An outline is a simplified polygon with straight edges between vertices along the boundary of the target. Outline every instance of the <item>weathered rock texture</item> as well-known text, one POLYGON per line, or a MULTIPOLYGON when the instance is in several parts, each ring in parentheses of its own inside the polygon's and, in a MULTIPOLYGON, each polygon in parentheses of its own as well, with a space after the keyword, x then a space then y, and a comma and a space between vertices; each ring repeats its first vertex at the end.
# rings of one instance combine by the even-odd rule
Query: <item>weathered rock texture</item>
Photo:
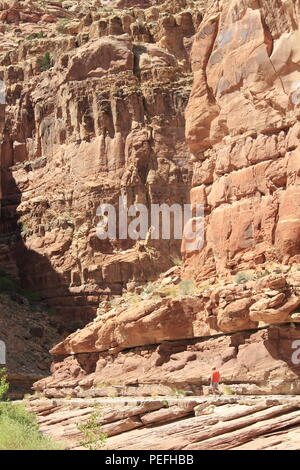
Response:
POLYGON ((185 253, 190 268, 187 273, 201 279, 253 267, 266 261, 279 261, 285 263, 299 263, 300 246, 299 241, 300 218, 299 213, 299 86, 300 82, 299 59, 299 2, 231 0, 222 2, 212 1, 194 38, 191 54, 192 67, 194 72, 194 83, 186 113, 187 141, 194 156, 193 188, 191 194, 191 201, 206 204, 206 237, 204 249, 199 253, 185 253))
POLYGON ((86 400, 33 400, 27 403, 28 408, 37 414, 41 430, 46 434, 58 439, 69 449, 85 449, 78 444, 84 442, 84 438, 77 425, 84 425, 92 414, 96 414, 96 422, 101 432, 105 432, 108 438, 104 443, 104 449, 135 450, 179 450, 240 449, 247 448, 252 450, 261 449, 298 449, 299 441, 299 425, 300 419, 299 402, 293 398, 261 399, 250 397, 243 400, 234 398, 202 399, 172 399, 161 401, 156 399, 140 401, 134 400, 111 399, 86 400))
MULTIPOLYGON (((150 249, 156 263, 163 258, 165 244, 139 244, 124 253, 112 253, 110 247, 104 257, 87 246, 88 229, 80 239, 75 228, 70 228, 71 243, 64 252, 63 271, 68 260, 74 259, 74 239, 81 261, 81 271, 69 264, 72 277, 71 292, 89 291, 89 280, 101 271, 100 285, 113 279, 115 285, 132 279, 138 283, 127 283, 128 293, 116 304, 101 303, 97 317, 83 329, 75 332, 50 351, 55 357, 52 377, 37 383, 34 387, 51 397, 104 395, 116 379, 124 394, 151 394, 156 386, 163 395, 176 386, 199 394, 207 383, 210 370, 215 363, 221 368, 222 380, 243 393, 299 393, 299 365, 293 360, 294 342, 299 339, 300 300, 299 267, 300 260, 298 187, 300 130, 299 121, 299 1, 278 2, 270 7, 270 1, 241 0, 219 1, 212 0, 204 7, 195 1, 195 11, 187 4, 168 2, 170 14, 160 16, 158 8, 144 8, 142 15, 148 22, 143 31, 131 24, 129 36, 124 36, 125 26, 95 21, 88 27, 90 36, 97 39, 81 45, 76 53, 69 52, 55 64, 56 75, 44 76, 57 92, 61 110, 57 121, 40 134, 40 148, 52 153, 48 160, 60 168, 56 155, 61 155, 61 166, 71 168, 77 186, 97 184, 103 200, 112 200, 122 189, 138 201, 183 200, 187 187, 180 178, 170 179, 170 171, 161 173, 160 157, 177 164, 177 154, 184 163, 188 153, 177 127, 185 100, 181 100, 180 112, 174 100, 174 86, 182 82, 187 93, 187 79, 191 64, 194 80, 186 111, 186 138, 194 163, 190 201, 205 205, 205 245, 195 253, 186 251, 186 240, 181 241, 184 266, 168 273, 153 284, 151 295, 136 284, 151 278, 146 273, 157 274, 148 258, 150 249), (67 126, 59 143, 53 138, 66 115, 61 100, 74 97, 76 116, 87 116, 78 106, 81 87, 85 94, 110 80, 106 70, 113 72, 112 88, 126 85, 132 93, 131 83, 138 81, 140 91, 148 104, 145 122, 130 112, 137 109, 126 93, 116 101, 113 92, 104 96, 112 118, 99 119, 97 100, 93 97, 93 119, 76 126, 71 113, 72 134, 67 126), (149 94, 156 77, 164 82, 159 86, 160 108, 149 94), (163 121, 158 142, 155 125, 158 110, 163 121), (166 87, 173 106, 166 107, 161 100, 166 87), (114 194, 104 186, 113 176, 114 194), (99 160, 89 151, 94 144, 99 150, 99 160), (128 278, 128 257, 132 260, 133 274, 128 278), (90 127, 97 114, 99 127, 90 127), (191 291, 183 282, 196 282, 191 291), (145 45, 135 44, 137 33, 145 45), (77 95, 71 95, 75 82, 77 95), (80 153, 75 151, 78 140, 80 153)), ((32 238, 46 248, 58 247, 50 258, 61 262, 60 253, 68 232, 64 231, 60 246, 51 235, 47 246, 47 235, 32 238)), ((42 83, 36 83, 35 96, 48 96, 42 83)), ((60 191, 69 181, 64 171, 60 181, 60 191)), ((95 211, 95 200, 88 195, 92 207, 95 211)), ((29 244, 33 235, 29 232, 25 242, 29 244)))
POLYGON ((299 365, 300 352, 293 348, 293 342, 299 339, 299 329, 294 330, 287 327, 275 327, 269 330, 265 329, 255 332, 242 332, 215 338, 165 342, 157 346, 144 346, 121 352, 113 356, 107 352, 101 353, 84 353, 56 359, 52 367, 52 376, 37 382, 34 386, 35 390, 42 391, 47 397, 96 397, 110 395, 138 396, 165 395, 187 392, 197 395, 207 394, 211 368, 215 365, 221 370, 224 393, 228 384, 231 391, 240 394, 300 394, 299 365), (292 360, 293 353, 298 360, 298 366, 292 360))
POLYGON ((220 368, 223 383, 233 385, 233 389, 242 394, 300 393, 299 320, 299 273, 292 269, 285 274, 273 273, 245 283, 232 282, 219 286, 215 285, 199 287, 188 293, 183 291, 189 287, 184 281, 176 282, 179 268, 173 268, 166 277, 162 275, 156 282, 140 291, 127 294, 115 302, 115 306, 102 303, 93 322, 72 334, 50 351, 56 359, 52 367, 52 376, 35 384, 34 388, 50 397, 62 397, 70 395, 76 397, 104 396, 109 393, 121 393, 125 395, 150 395, 154 393, 165 395, 176 389, 190 391, 196 394, 203 394, 208 383, 211 369, 215 364, 220 368))
POLYGON ((97 318, 83 329, 73 333, 59 345, 52 349, 52 353, 61 355, 110 350, 115 352, 132 347, 172 340, 197 337, 206 337, 218 334, 253 329, 266 324, 300 322, 299 313, 297 308, 300 304, 299 295, 299 273, 291 273, 289 277, 278 274, 272 274, 261 279, 244 284, 227 284, 222 287, 213 286, 197 293, 197 289, 192 294, 180 295, 181 283, 177 288, 171 286, 167 289, 158 290, 142 299, 142 295, 125 296, 120 304, 106 312, 99 308, 97 318))
MULTIPOLYGON (((96 234, 96 209, 102 203, 108 202, 116 206, 120 195, 126 195, 129 203, 187 203, 191 179, 189 151, 185 143, 185 125, 184 114, 192 83, 189 55, 192 37, 201 21, 202 15, 198 2, 168 2, 145 9, 105 7, 99 2, 15 2, 1 2, 1 28, 0 73, 6 86, 6 99, 1 148, 2 240, 15 257, 21 281, 35 290, 64 317, 64 321, 82 323, 92 318, 100 301, 114 294, 120 294, 129 281, 148 281, 172 265, 171 256, 179 252, 178 241, 153 242, 148 248, 129 240, 99 240, 96 234)), ((144 2, 144 8, 156 2, 144 2)))
POLYGON ((179 241, 139 243, 133 241, 99 240, 96 234, 97 217, 96 210, 100 203, 108 202, 116 206, 120 195, 128 196, 128 205, 135 203, 187 202, 191 182, 191 166, 185 140, 184 112, 192 85, 190 55, 191 39, 202 19, 202 2, 176 1, 163 3, 152 1, 116 2, 107 5, 96 0, 49 2, 0 0, 0 199, 1 209, 0 232, 0 268, 22 283, 24 287, 35 292, 56 311, 55 319, 41 313, 42 340, 37 342, 37 355, 31 357, 31 329, 36 327, 34 318, 16 304, 7 334, 7 304, 0 299, 1 340, 7 340, 10 373, 20 374, 18 362, 26 363, 29 383, 49 373, 45 355, 62 334, 66 335, 93 318, 101 301, 121 292, 128 284, 152 280, 173 264, 172 258, 179 255, 179 241), (19 348, 14 349, 11 333, 19 348))
MULTIPOLYGON (((205 392, 212 365, 220 367, 223 383, 241 394, 300 393, 299 356, 295 357, 295 343, 299 338, 300 278, 299 146, 300 140, 299 1, 234 0, 202 2, 172 1, 166 3, 122 0, 107 8, 97 2, 54 2, 48 9, 33 2, 1 3, 1 28, 0 74, 6 85, 6 106, 1 105, 1 229, 0 263, 55 307, 70 331, 93 318, 101 301, 95 320, 51 349, 55 357, 51 376, 36 383, 34 388, 49 397, 95 397, 109 394, 142 395, 178 393, 183 390, 198 394, 205 392), (185 266, 173 269, 150 286, 146 284, 172 265, 179 247, 176 241, 99 240, 96 234, 98 204, 105 202, 117 205, 119 195, 126 195, 129 203, 181 203, 188 202, 205 204, 205 238, 202 250, 187 252, 185 239, 181 244, 185 266), (127 292, 119 301, 107 302, 111 297, 122 293, 127 292), (193 172, 188 158, 192 152, 193 172)), ((200 435, 192 440, 189 427, 166 448, 227 448, 240 445, 257 436, 299 423, 299 410, 279 407, 274 410, 260 410, 249 418, 235 416, 233 425, 214 424, 208 435, 200 418, 200 435), (271 425, 267 419, 276 415, 271 425)), ((151 419, 168 419, 165 409, 144 419, 124 416, 116 429, 130 430, 151 423, 151 419)), ((125 444, 114 437, 112 449, 138 445, 139 431, 129 431, 135 434, 125 444)), ((151 430, 144 442, 160 438, 151 430)), ((182 410, 175 408, 173 416, 182 417, 182 410)), ((197 429, 197 418, 190 424, 197 429)), ((110 434, 117 432, 107 425, 110 434)))

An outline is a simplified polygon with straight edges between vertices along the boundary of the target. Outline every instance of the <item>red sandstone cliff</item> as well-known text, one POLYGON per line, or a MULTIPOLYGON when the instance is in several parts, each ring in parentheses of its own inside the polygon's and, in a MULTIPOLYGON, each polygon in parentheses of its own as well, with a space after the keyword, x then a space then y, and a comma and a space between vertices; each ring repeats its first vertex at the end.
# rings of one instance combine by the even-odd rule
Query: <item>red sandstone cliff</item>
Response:
POLYGON ((299 163, 299 85, 299 2, 239 1, 225 2, 212 2, 199 29, 194 37, 191 58, 194 75, 194 83, 186 113, 187 141, 194 156, 193 187, 191 194, 192 201, 204 203, 207 211, 205 248, 187 263, 197 267, 194 273, 197 279, 234 272, 256 267, 266 262, 277 261, 283 264, 299 263, 299 163))
POLYGON ((177 280, 169 276, 167 293, 162 279, 156 283, 152 293, 138 294, 143 303, 133 307, 126 298, 111 309, 101 306, 95 321, 82 330, 73 334, 51 351, 58 358, 53 368, 53 378, 36 385, 50 395, 64 396, 70 388, 76 396, 97 395, 97 382, 111 384, 115 376, 126 385, 128 394, 135 388, 151 391, 151 384, 161 383, 162 388, 176 385, 199 388, 205 382, 211 366, 215 361, 222 368, 223 380, 233 384, 246 384, 237 388, 244 393, 291 393, 299 390, 299 366, 292 361, 294 339, 299 337, 298 320, 299 293, 298 264, 299 258, 297 189, 299 130, 299 86, 298 55, 299 11, 296 2, 271 8, 268 2, 242 1, 220 2, 213 1, 208 4, 203 20, 192 40, 191 59, 194 82, 186 112, 186 137, 194 160, 191 202, 205 204, 205 244, 202 250, 193 254, 183 251, 186 261, 180 274, 183 278, 197 281, 193 293, 176 291, 177 280), (229 334, 221 339, 204 339, 224 333, 229 334), (278 324, 274 329, 267 329, 269 324, 278 324), (180 341, 165 346, 165 341, 180 341), (61 362, 61 355, 71 355, 61 362), (252 331, 266 327, 259 332, 252 331))
POLYGON ((176 386, 201 394, 213 363, 222 369, 223 380, 241 393, 300 393, 299 364, 293 360, 294 343, 299 337, 299 205, 298 201, 299 145, 299 1, 240 0, 200 2, 181 1, 164 2, 116 2, 114 7, 103 7, 99 3, 51 2, 47 11, 33 2, 2 3, 2 27, 1 66, 7 92, 1 151, 2 245, 23 282, 37 290, 48 303, 54 305, 63 323, 84 322, 94 320, 53 348, 52 376, 34 385, 48 397, 80 397, 105 395, 118 383, 127 395, 165 393, 176 386), (116 240, 100 241, 96 235, 96 209, 100 202, 116 203, 119 194, 126 194, 130 202, 204 203, 205 210, 205 243, 201 250, 188 254, 182 242, 184 265, 157 276, 171 267, 179 248, 177 242, 123 243, 116 240), (124 294, 113 301, 112 296, 124 294))
POLYGON ((121 294, 129 281, 141 282, 153 279, 161 272, 172 266, 172 256, 179 254, 178 242, 153 243, 150 252, 142 251, 131 241, 99 240, 96 235, 96 208, 106 202, 116 205, 120 194, 127 195, 128 203, 187 203, 191 180, 191 166, 184 136, 185 126, 184 114, 192 83, 189 55, 191 39, 203 17, 196 4, 190 9, 187 2, 171 2, 145 9, 125 8, 117 9, 111 5, 102 7, 100 2, 49 2, 44 6, 36 2, 24 1, 11 4, 1 2, 1 69, 6 88, 5 123, 1 147, 2 199, 2 233, 21 232, 21 238, 10 247, 17 261, 20 276, 29 288, 35 289, 68 322, 85 322, 93 317, 100 301, 112 295, 121 294))
MULTIPOLYGON (((172 266, 174 257, 179 256, 179 241, 154 242, 148 246, 130 241, 99 240, 96 234, 96 209, 100 203, 108 202, 115 205, 120 194, 126 195, 129 203, 187 202, 191 183, 191 166, 184 136, 185 126, 184 113, 192 83, 191 65, 189 58, 191 39, 202 19, 202 9, 185 1, 177 2, 112 2, 108 5, 99 1, 69 2, 2 1, 0 5, 0 128, 1 184, 0 266, 27 289, 36 292, 42 300, 55 309, 56 317, 47 321, 49 325, 53 322, 60 331, 70 332, 93 318, 101 301, 120 294, 129 286, 155 279, 159 273, 172 266)), ((5 301, 1 302, 1 317, 5 317, 5 301)), ((52 340, 43 342, 46 351, 52 340)), ((2 337, 8 324, 4 320, 2 337)), ((28 345, 24 340, 25 357, 28 345)))

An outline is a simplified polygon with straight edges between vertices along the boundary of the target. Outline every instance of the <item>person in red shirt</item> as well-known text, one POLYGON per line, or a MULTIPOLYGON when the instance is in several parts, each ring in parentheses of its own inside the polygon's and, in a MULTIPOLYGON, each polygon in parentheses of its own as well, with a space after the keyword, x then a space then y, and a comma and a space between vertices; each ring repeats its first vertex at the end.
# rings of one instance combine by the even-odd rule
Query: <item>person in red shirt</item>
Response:
POLYGON ((220 393, 219 388, 220 376, 220 372, 215 368, 217 367, 213 367, 212 370, 211 376, 211 380, 210 387, 213 394, 218 394, 220 393))

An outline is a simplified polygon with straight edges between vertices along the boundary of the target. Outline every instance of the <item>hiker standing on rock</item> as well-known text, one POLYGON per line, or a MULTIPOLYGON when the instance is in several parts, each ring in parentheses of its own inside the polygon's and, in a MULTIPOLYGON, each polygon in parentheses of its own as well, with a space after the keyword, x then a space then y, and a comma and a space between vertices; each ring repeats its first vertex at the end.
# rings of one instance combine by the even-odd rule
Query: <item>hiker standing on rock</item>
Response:
POLYGON ((220 376, 220 372, 214 367, 212 368, 211 378, 210 389, 214 395, 219 394, 220 394, 219 388, 220 376))

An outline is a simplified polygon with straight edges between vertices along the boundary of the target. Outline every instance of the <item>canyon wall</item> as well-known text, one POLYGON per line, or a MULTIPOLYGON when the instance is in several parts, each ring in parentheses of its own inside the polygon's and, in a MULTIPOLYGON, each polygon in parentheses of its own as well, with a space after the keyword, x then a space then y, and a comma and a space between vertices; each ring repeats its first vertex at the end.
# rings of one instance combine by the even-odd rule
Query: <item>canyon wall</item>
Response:
POLYGON ((188 8, 187 1, 171 2, 146 9, 132 7, 130 2, 119 9, 96 2, 48 2, 44 6, 35 1, 1 2, 1 71, 6 89, 5 123, 1 143, 2 238, 9 238, 10 252, 15 257, 19 276, 27 287, 36 291, 49 305, 53 306, 64 322, 81 325, 94 316, 100 301, 121 294, 127 283, 149 281, 172 265, 172 257, 179 254, 179 240, 154 242, 147 248, 131 240, 101 240, 96 236, 97 209, 100 204, 109 203, 117 207, 119 195, 127 196, 128 204, 187 202, 191 181, 191 168, 188 149, 185 144, 185 125, 184 114, 192 83, 189 55, 191 40, 202 18, 201 8, 188 8))
POLYGON ((240 393, 299 393, 299 361, 294 349, 299 336, 299 231, 300 223, 298 198, 299 148, 299 100, 300 80, 299 57, 299 2, 276 2, 248 0, 209 1, 202 21, 192 39, 190 55, 194 81, 186 111, 186 140, 192 154, 193 172, 190 200, 192 204, 204 204, 205 232, 204 247, 191 253, 186 250, 186 240, 182 241, 183 266, 162 275, 150 288, 136 289, 131 297, 126 296, 115 305, 100 304, 97 316, 91 324, 70 336, 51 351, 55 358, 51 377, 34 385, 48 396, 102 396, 111 387, 123 386, 126 394, 167 394, 174 386, 201 394, 214 364, 221 369, 223 380, 240 393))
POLYGON ((50 2, 47 11, 33 2, 16 2, 12 8, 2 1, 3 44, 0 56, 6 90, 5 122, 1 150, 1 180, 3 236, 23 284, 38 291, 44 300, 55 307, 59 318, 72 331, 89 321, 86 327, 79 329, 53 348, 52 376, 35 383, 35 389, 50 397, 98 397, 121 388, 124 394, 167 394, 174 388, 203 394, 213 364, 220 368, 224 382, 240 393, 300 393, 298 345, 300 312, 299 269, 299 104, 300 79, 299 56, 299 1, 240 0, 180 1, 164 2, 116 2, 107 7, 97 2, 50 2), (183 238, 181 248, 184 263, 178 267, 178 241, 158 240, 133 241, 113 239, 98 240, 96 210, 100 203, 117 204, 120 195, 126 195, 130 203, 204 204, 204 246, 193 252, 186 251, 187 240, 183 238))
POLYGON ((144 244, 128 240, 100 240, 96 234, 98 205, 108 202, 117 207, 119 196, 127 196, 128 204, 172 202, 187 202, 191 183, 192 169, 186 144, 184 112, 192 84, 191 64, 189 58, 191 39, 202 19, 202 12, 196 7, 189 9, 185 0, 178 2, 138 2, 61 1, 44 2, 26 1, 0 1, 0 200, 1 208, 0 231, 0 340, 5 342, 8 374, 14 395, 27 392, 34 381, 48 375, 51 357, 48 352, 55 343, 94 317, 100 302, 120 294, 129 285, 155 279, 159 273, 170 267, 179 255, 180 247, 178 240, 144 244), (44 304, 28 301, 27 296, 41 300, 44 304))
POLYGON ((194 203, 204 204, 206 209, 206 242, 203 251, 190 256, 188 272, 201 279, 255 268, 262 263, 278 261, 283 264, 299 263, 300 246, 299 241, 300 218, 299 207, 299 113, 300 109, 299 28, 299 2, 239 1, 211 2, 204 20, 194 37, 191 58, 194 75, 194 83, 186 113, 187 141, 194 156, 193 187, 190 197, 194 203))

